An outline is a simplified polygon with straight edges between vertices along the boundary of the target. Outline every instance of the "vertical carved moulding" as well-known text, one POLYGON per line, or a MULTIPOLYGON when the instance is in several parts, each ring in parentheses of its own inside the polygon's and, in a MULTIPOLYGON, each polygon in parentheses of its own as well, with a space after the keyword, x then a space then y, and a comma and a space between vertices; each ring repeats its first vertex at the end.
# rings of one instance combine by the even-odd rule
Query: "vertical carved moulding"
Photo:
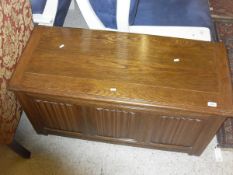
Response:
POLYGON ((153 127, 151 135, 151 142, 154 143, 159 143, 173 145, 189 147, 193 145, 195 141, 198 137, 203 127, 203 120, 195 118, 183 117, 165 116, 161 116, 157 118, 159 119, 154 119, 153 122, 153 127))
POLYGON ((97 130, 97 135, 116 138, 123 139, 127 140, 134 139, 134 133, 136 125, 136 115, 134 112, 130 112, 122 110, 114 109, 100 108, 96 108, 96 115, 95 115, 97 130))
POLYGON ((80 109, 76 106, 74 106, 70 104, 55 102, 53 102, 41 100, 36 99, 35 102, 36 107, 41 116, 45 122, 48 128, 64 130, 69 131, 82 132, 82 117, 80 109))

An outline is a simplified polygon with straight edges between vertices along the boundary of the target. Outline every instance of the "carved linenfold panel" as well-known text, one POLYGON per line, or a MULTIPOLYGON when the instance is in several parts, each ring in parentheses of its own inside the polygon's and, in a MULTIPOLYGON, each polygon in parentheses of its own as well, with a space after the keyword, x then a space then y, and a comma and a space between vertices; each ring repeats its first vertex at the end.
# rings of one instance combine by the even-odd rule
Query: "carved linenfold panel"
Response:
POLYGON ((170 145, 188 146, 186 147, 192 146, 200 134, 204 125, 204 121, 200 119, 193 118, 166 116, 160 116, 162 117, 157 117, 152 119, 152 127, 151 140, 149 140, 153 143, 172 144, 170 145))
POLYGON ((52 129, 76 132, 98 138, 105 137, 128 143, 144 143, 150 145, 158 144, 169 145, 173 145, 181 147, 187 147, 191 148, 193 146, 203 130, 205 123, 204 119, 190 117, 162 116, 158 114, 153 114, 140 111, 133 112, 127 109, 99 107, 76 105, 65 103, 34 99, 34 104, 41 119, 44 124, 44 127, 52 129))
POLYGON ((136 115, 134 112, 130 112, 122 110, 115 109, 97 108, 95 110, 95 118, 97 135, 101 136, 119 138, 128 140, 130 139, 134 139, 135 137, 135 132, 134 132, 136 128, 136 115))
POLYGON ((34 101, 38 112, 43 119, 44 123, 48 128, 64 130, 70 131, 81 132, 83 131, 83 125, 84 121, 81 114, 81 107, 71 105, 71 104, 60 103, 56 102, 52 102, 41 100, 36 99, 34 101))

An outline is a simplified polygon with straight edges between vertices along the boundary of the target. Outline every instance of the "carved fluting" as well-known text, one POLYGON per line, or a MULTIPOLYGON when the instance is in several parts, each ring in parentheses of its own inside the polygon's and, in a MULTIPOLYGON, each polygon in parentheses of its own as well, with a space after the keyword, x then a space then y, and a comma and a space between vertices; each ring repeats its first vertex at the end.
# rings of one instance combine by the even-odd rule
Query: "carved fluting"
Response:
POLYGON ((97 108, 96 109, 95 116, 97 132, 97 135, 103 136, 110 137, 125 139, 134 139, 134 132, 136 125, 136 115, 134 112, 130 112, 122 110, 115 109, 97 108))
POLYGON ((149 140, 153 143, 158 143, 174 145, 191 147, 200 134, 202 130, 203 126, 203 120, 194 118, 184 117, 163 116, 161 116, 156 119, 154 118, 152 126, 151 140, 149 140))
POLYGON ((80 116, 79 114, 81 110, 79 107, 69 104, 53 102, 46 101, 40 100, 35 100, 35 104, 41 117, 42 117, 45 124, 48 128, 70 131, 82 132, 82 124, 83 122, 81 114, 80 116))

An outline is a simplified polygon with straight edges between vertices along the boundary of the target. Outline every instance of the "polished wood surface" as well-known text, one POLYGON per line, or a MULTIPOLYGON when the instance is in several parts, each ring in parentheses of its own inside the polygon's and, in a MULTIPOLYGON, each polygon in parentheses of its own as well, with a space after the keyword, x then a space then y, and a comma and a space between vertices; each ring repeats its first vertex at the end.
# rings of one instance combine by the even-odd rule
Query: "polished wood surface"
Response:
POLYGON ((36 27, 20 61, 16 71, 11 80, 9 88, 15 91, 24 109, 37 132, 44 134, 51 133, 55 134, 73 136, 86 139, 98 140, 165 149, 187 152, 193 154, 200 155, 226 117, 233 115, 230 76, 225 48, 222 44, 181 39, 143 35, 79 29, 63 28, 36 27))
POLYGON ((38 27, 33 32, 33 37, 21 60, 27 61, 30 66, 19 67, 14 76, 22 81, 11 81, 11 89, 18 90, 32 88, 34 92, 42 92, 53 95, 59 95, 70 97, 76 97, 101 100, 103 99, 117 102, 138 104, 143 105, 165 107, 197 111, 204 111, 209 113, 225 115, 232 114, 232 107, 230 77, 226 56, 225 48, 222 44, 160 37, 142 35, 84 30, 80 29, 58 28, 48 28, 38 27), (217 103, 217 108, 212 108, 207 105, 209 101, 217 103), (180 59, 180 62, 174 62, 174 59, 180 59), (59 47, 64 44, 63 48, 59 47))

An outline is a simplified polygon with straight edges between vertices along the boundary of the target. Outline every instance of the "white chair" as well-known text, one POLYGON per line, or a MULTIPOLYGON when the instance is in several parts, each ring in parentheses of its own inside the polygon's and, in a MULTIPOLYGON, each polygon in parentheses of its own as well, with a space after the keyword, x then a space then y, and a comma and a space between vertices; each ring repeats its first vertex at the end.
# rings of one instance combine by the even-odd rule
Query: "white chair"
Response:
MULTIPOLYGON (((117 29, 110 28, 105 25, 99 18, 89 0, 76 0, 79 7, 84 18, 90 29, 103 30, 110 30, 122 32, 126 32, 147 34, 174 37, 199 40, 211 41, 211 26, 208 27, 205 25, 202 26, 202 24, 196 26, 191 24, 186 26, 184 25, 173 25, 173 24, 169 26, 169 20, 166 25, 140 24, 140 17, 142 22, 147 20, 147 16, 141 17, 145 13, 149 14, 154 7, 148 10, 150 7, 149 3, 158 3, 153 6, 158 5, 162 8, 166 8, 168 7, 172 8, 173 4, 167 4, 170 3, 174 3, 174 1, 169 1, 163 6, 164 0, 139 0, 137 9, 137 13, 135 17, 136 23, 132 24, 129 24, 130 12, 130 6, 133 0, 116 0, 116 19, 117 29)), ((188 0, 192 3, 186 4, 187 0, 174 0, 179 4, 179 8, 183 9, 182 5, 186 5, 187 9, 190 5, 190 13, 185 11, 186 16, 190 15, 190 19, 190 23, 192 23, 191 15, 193 15, 197 23, 198 23, 199 16, 203 15, 208 18, 208 0, 188 0), (203 11, 198 11, 199 8, 203 11), (198 12, 195 13, 196 8, 198 12)), ((164 14, 164 15, 165 22, 168 14, 164 14)), ((163 18, 160 12, 158 18, 163 18)), ((159 10, 155 9, 155 16, 159 10)), ((175 9, 173 13, 178 13, 175 9)), ((210 17, 207 21, 210 23, 210 17)), ((189 21, 186 20, 186 23, 189 23, 189 21)), ((182 13, 181 16, 182 19, 182 13)))
MULTIPOLYGON (((58 4, 58 0, 47 0, 45 4, 45 6, 42 11, 43 11, 42 13, 36 12, 38 13, 33 13, 33 19, 34 23, 38 23, 39 25, 52 26, 53 26, 55 19, 57 11, 58 4)), ((32 6, 34 5, 33 2, 35 1, 32 1, 32 6)), ((37 5, 36 3, 35 5, 37 5)))
POLYGON ((71 2, 71 0, 30 0, 31 2, 32 9, 33 15, 33 19, 34 23, 38 23, 39 25, 54 26, 63 26, 68 10, 71 2))

